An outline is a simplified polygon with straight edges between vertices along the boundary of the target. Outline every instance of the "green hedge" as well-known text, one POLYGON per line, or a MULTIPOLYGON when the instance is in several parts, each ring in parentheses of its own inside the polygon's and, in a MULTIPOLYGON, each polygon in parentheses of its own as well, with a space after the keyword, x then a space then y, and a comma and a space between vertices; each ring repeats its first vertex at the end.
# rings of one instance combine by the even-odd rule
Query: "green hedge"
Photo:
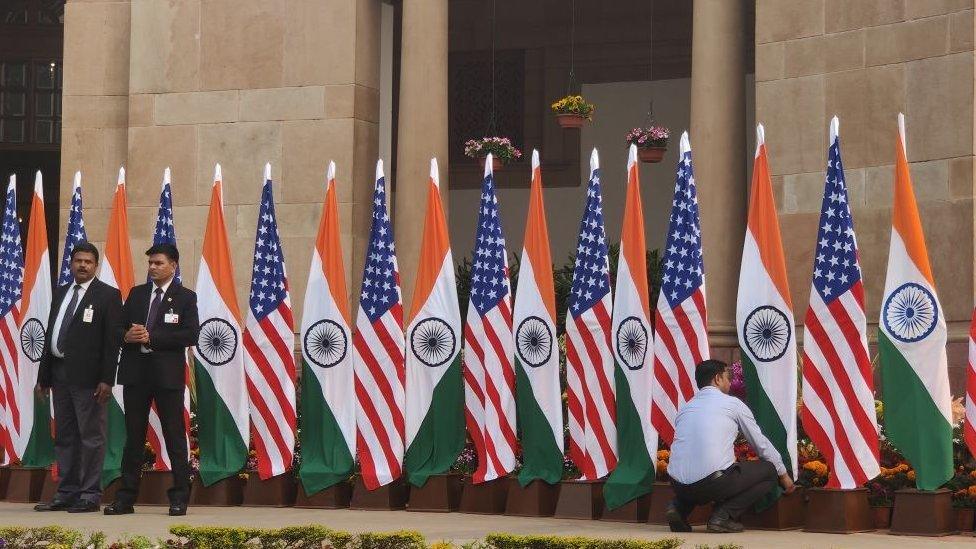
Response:
POLYGON ((629 539, 602 539, 574 536, 570 537, 558 536, 524 535, 513 535, 501 533, 491 533, 485 539, 485 546, 490 549, 676 549, 684 542, 677 538, 668 538, 652 541, 629 539))
POLYGON ((353 534, 316 525, 288 527, 277 529, 267 529, 224 527, 197 527, 178 525, 170 528, 170 533, 179 538, 179 542, 195 549, 249 549, 286 547, 290 549, 319 549, 323 542, 327 542, 335 549, 425 549, 427 545, 424 538, 419 532, 409 531, 399 531, 387 533, 369 533, 353 534))
POLYGON ((0 538, 3 542, 2 549, 32 549, 43 546, 47 549, 79 549, 91 547, 100 548, 105 545, 105 534, 98 532, 85 536, 82 532, 58 526, 47 526, 43 527, 0 527, 0 538))
POLYGON ((499 533, 489 534, 486 539, 458 546, 448 541, 429 544, 420 533, 413 531, 399 531, 387 533, 367 533, 353 534, 316 525, 298 526, 275 529, 264 529, 241 527, 196 527, 184 525, 175 525, 169 529, 174 539, 152 540, 144 536, 130 537, 107 545, 104 533, 84 534, 76 530, 55 526, 30 528, 22 527, 0 527, 0 549, 33 549, 37 547, 49 549, 319 549, 326 547, 333 549, 465 549, 675 549, 683 543, 679 538, 667 538, 655 541, 629 540, 614 540, 580 537, 540 536, 522 536, 499 533))

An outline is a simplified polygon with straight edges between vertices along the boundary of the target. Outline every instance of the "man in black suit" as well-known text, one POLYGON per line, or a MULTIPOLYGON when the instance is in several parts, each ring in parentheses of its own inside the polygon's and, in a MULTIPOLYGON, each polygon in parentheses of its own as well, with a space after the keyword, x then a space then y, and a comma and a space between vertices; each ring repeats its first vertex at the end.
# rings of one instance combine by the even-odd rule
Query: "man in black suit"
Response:
POLYGON ((101 478, 105 452, 107 421, 107 404, 114 383, 122 333, 121 316, 122 301, 119 290, 94 278, 100 257, 97 248, 88 242, 81 242, 72 249, 70 268, 75 281, 57 288, 53 297, 43 353, 40 361, 37 390, 41 395, 52 389, 55 421, 55 450, 60 478, 57 491, 52 501, 35 505, 35 511, 50 511, 87 512, 98 511, 101 497, 101 478))
POLYGON ((157 244, 147 250, 149 283, 133 287, 124 305, 122 319, 125 328, 117 382, 122 385, 127 438, 122 461, 122 484, 113 503, 103 510, 106 515, 131 514, 138 494, 151 403, 155 401, 171 463, 174 483, 169 493, 171 516, 185 515, 190 491, 190 473, 185 429, 183 397, 185 384, 186 348, 196 344, 199 328, 196 294, 175 280, 179 257, 177 247, 171 244, 157 244))

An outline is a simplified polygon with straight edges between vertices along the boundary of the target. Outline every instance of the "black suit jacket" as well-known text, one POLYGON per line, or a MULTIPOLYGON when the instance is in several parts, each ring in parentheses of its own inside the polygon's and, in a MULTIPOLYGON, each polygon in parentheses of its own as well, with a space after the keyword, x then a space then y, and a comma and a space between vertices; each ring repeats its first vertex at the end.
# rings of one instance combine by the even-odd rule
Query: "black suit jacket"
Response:
POLYGON ((94 278, 71 317, 63 350, 64 358, 59 360, 51 353, 50 344, 58 337, 54 332, 57 316, 65 299, 70 299, 70 292, 74 282, 58 287, 53 295, 51 309, 46 330, 45 344, 39 366, 38 383, 44 387, 51 387, 54 381, 54 367, 63 368, 68 384, 94 388, 99 382, 114 385, 122 333, 121 315, 122 303, 119 290, 94 278), (92 322, 84 322, 84 311, 90 307, 92 311, 92 322))
POLYGON ((185 383, 186 348, 196 345, 199 332, 199 325, 196 294, 173 280, 164 294, 155 319, 147 319, 152 288, 152 284, 144 284, 134 287, 130 292, 123 309, 123 329, 127 330, 133 324, 144 324, 149 332, 151 353, 143 353, 140 344, 123 342, 117 382, 123 385, 145 385, 166 389, 182 389, 185 383), (166 314, 178 314, 178 321, 174 323, 164 322, 166 314))

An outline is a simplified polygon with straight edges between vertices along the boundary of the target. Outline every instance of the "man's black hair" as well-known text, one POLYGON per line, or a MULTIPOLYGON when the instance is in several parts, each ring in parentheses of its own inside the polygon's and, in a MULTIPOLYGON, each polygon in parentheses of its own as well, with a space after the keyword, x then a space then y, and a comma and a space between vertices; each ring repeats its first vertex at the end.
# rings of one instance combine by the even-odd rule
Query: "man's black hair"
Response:
POLYGON ((723 372, 727 370, 727 363, 714 359, 710 359, 702 362, 696 366, 695 373, 695 377, 696 383, 699 389, 703 388, 711 384, 714 378, 723 372))
POLYGON ((70 254, 71 259, 73 260, 76 254, 81 252, 88 253, 93 255, 97 264, 99 261, 99 252, 97 248, 92 244, 86 241, 81 241, 73 248, 70 254))
POLYGON ((163 243, 159 244, 155 244, 148 249, 145 253, 146 257, 157 254, 164 254, 170 261, 179 262, 179 252, 176 246, 168 243, 163 243))

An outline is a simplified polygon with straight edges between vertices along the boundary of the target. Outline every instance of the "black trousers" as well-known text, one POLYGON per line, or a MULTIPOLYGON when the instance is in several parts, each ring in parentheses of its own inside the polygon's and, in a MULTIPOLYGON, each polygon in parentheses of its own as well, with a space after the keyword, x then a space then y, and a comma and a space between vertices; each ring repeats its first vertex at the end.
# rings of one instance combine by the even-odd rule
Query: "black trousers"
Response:
POLYGON ((54 500, 70 502, 81 500, 96 504, 100 503, 102 470, 106 452, 107 406, 96 401, 94 388, 55 383, 52 392, 55 422, 55 437, 54 446, 60 479, 54 500))
POLYGON ((184 388, 166 389, 143 385, 124 385, 123 396, 125 410, 126 440, 122 461, 122 485, 117 493, 116 501, 129 505, 133 504, 137 498, 144 459, 148 419, 151 403, 155 400, 172 469, 173 487, 167 492, 171 503, 188 503, 190 491, 190 473, 183 406, 184 388))
POLYGON ((713 516, 732 519, 738 521, 743 513, 754 503, 774 488, 778 478, 774 465, 765 461, 747 461, 737 463, 724 470, 722 475, 716 479, 704 480, 691 484, 685 485, 672 480, 672 485, 676 496, 675 505, 682 516, 687 517, 696 506, 714 502, 713 516))

